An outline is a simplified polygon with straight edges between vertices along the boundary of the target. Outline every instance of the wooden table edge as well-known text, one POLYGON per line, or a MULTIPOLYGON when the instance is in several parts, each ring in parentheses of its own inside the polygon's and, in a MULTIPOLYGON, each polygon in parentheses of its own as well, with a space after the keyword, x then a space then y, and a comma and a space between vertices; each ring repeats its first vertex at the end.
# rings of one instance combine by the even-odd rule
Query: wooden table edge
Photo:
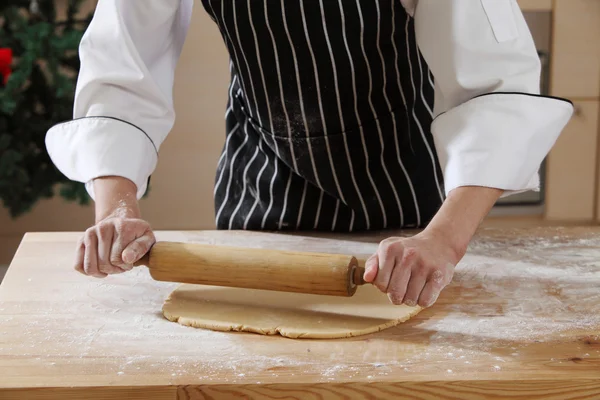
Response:
POLYGON ((282 392, 293 392, 293 395, 327 393, 348 396, 364 397, 376 395, 378 399, 390 399, 409 395, 413 398, 422 398, 436 396, 442 399, 459 395, 464 399, 479 398, 483 395, 488 396, 525 396, 529 399, 533 399, 564 395, 564 398, 590 399, 600 397, 600 373, 598 379, 535 379, 513 380, 440 380, 369 382, 349 382, 338 381, 314 383, 212 383, 188 385, 165 385, 149 386, 145 385, 50 387, 22 388, 0 388, 0 396, 3 400, 74 399, 83 398, 93 400, 116 398, 159 400, 167 399, 182 400, 207 399, 220 400, 240 396, 244 398, 261 399, 279 398, 282 392))

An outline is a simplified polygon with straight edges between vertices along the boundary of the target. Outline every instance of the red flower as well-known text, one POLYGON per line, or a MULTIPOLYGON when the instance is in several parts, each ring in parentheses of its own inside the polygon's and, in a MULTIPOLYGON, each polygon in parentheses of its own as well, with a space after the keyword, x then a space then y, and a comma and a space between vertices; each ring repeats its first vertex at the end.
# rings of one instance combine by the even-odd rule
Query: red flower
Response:
POLYGON ((0 75, 3 79, 3 84, 6 85, 9 77, 12 71, 11 67, 13 55, 11 48, 0 48, 0 75))

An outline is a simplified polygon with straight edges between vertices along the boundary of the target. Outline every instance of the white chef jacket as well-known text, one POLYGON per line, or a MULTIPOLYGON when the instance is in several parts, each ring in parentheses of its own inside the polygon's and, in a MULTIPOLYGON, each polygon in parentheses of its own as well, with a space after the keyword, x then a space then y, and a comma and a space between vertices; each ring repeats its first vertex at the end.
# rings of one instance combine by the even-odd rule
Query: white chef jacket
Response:
MULTIPOLYGON (((460 186, 479 186, 503 189, 505 196, 527 190, 539 190, 538 168, 572 115, 573 105, 567 100, 539 95, 541 65, 533 40, 516 0, 401 0, 402 4, 415 21, 417 43, 435 78, 434 120, 431 127, 437 154, 443 173, 446 194, 460 186)), ((72 180, 83 182, 93 198, 93 179, 104 176, 119 176, 132 180, 137 186, 138 199, 146 192, 148 178, 157 166, 158 150, 171 129, 175 119, 172 91, 175 69, 189 26, 193 0, 100 0, 92 22, 85 34, 80 45, 81 68, 76 91, 73 120, 50 128, 46 138, 47 150, 58 169, 72 180)))

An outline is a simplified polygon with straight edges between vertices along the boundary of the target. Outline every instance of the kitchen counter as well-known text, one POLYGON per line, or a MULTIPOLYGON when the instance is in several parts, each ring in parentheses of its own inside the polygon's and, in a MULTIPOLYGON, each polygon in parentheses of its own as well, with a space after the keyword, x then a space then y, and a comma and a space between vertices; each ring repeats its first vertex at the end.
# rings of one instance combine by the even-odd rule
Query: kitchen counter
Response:
MULTIPOLYGON (((453 283, 443 292, 437 303, 408 322, 375 334, 339 340, 298 340, 245 333, 224 333, 185 327, 169 322, 160 314, 163 301, 178 284, 153 281, 145 267, 101 280, 81 276, 72 270, 73 252, 79 233, 29 233, 24 238, 0 288, 0 399, 100 399, 117 398, 140 399, 227 399, 232 397, 265 399, 288 398, 343 398, 357 396, 381 399, 418 398, 482 398, 512 396, 533 399, 551 395, 563 399, 600 398, 600 228, 545 228, 531 229, 481 229, 462 262, 458 265, 453 283)), ((199 232, 157 232, 158 240, 165 240, 325 252, 344 252, 366 257, 375 251, 382 234, 328 235, 207 231, 199 232)))

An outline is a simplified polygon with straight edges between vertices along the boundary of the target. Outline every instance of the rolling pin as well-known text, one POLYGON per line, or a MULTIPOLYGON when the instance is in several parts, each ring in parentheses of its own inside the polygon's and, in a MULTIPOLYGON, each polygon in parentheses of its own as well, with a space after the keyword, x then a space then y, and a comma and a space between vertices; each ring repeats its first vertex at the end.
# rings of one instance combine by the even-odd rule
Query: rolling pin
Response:
POLYGON ((225 246, 170 242, 157 242, 145 256, 134 264, 147 266, 153 279, 163 281, 289 292, 350 297, 354 295, 358 285, 365 284, 363 279, 364 269, 353 256, 334 254, 299 252, 225 246))

